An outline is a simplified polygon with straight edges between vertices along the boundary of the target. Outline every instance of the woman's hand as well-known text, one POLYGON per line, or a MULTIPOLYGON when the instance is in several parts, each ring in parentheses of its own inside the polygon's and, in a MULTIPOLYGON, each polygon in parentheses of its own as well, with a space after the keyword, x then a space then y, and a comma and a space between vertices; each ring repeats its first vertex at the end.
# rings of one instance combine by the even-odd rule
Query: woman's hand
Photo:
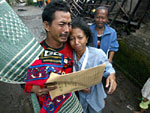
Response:
POLYGON ((90 93, 90 88, 86 88, 86 89, 81 90, 82 92, 87 94, 90 93))
POLYGON ((115 74, 113 73, 111 74, 110 74, 106 80, 106 88, 110 87, 109 88, 109 89, 107 93, 110 94, 111 94, 115 91, 117 86, 115 74))

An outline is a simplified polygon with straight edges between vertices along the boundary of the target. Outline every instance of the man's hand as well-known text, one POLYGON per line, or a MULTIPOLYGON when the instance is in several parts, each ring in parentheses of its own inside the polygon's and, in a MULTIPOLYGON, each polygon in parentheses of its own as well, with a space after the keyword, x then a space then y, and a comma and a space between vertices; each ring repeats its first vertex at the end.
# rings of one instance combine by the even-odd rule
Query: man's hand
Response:
POLYGON ((86 89, 81 90, 82 92, 87 94, 90 93, 90 88, 86 88, 86 89))
POLYGON ((33 85, 31 91, 32 92, 33 92, 40 96, 46 94, 48 94, 48 92, 57 88, 57 86, 53 86, 46 88, 41 88, 41 87, 37 85, 33 85))
POLYGON ((109 89, 107 93, 110 94, 111 94, 116 90, 117 84, 115 78, 115 74, 113 73, 111 74, 110 74, 106 80, 106 88, 110 87, 109 88, 109 89))

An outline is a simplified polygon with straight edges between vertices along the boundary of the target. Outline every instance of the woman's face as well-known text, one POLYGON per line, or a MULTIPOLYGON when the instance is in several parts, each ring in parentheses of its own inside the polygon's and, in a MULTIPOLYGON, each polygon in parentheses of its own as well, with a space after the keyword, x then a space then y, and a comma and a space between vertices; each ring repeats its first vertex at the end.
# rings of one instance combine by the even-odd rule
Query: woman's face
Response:
POLYGON ((70 35, 69 41, 72 48, 74 49, 76 53, 80 53, 83 54, 86 48, 86 44, 88 40, 88 39, 83 31, 84 30, 82 30, 79 28, 73 28, 70 35))

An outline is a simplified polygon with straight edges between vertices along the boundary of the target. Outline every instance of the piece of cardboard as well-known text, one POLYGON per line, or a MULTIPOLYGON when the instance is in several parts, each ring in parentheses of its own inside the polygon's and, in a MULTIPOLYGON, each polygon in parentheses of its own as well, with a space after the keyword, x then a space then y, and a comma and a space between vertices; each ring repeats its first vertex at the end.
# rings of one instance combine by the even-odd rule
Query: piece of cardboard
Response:
MULTIPOLYGON (((56 83, 57 88, 56 89, 49 92, 50 95, 52 99, 53 99, 58 96, 68 93, 75 91, 81 90, 92 86, 97 84, 101 82, 105 67, 105 64, 101 64, 103 65, 99 65, 99 66, 88 69, 87 69, 80 71, 67 74, 63 75, 59 75, 55 73, 51 73, 49 78, 46 83, 48 86, 48 83, 51 83, 56 82, 57 84, 56 83)), ((49 85, 48 87, 50 87, 49 85)))

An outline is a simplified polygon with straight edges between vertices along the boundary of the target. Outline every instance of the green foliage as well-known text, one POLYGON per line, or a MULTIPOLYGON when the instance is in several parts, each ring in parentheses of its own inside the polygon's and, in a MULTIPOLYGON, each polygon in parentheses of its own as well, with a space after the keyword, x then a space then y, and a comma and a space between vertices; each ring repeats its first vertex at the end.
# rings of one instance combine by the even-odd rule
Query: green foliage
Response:
POLYGON ((12 1, 8 0, 5 1, 11 6, 12 6, 12 4, 13 0, 12 1))
POLYGON ((33 0, 26 0, 27 5, 33 5, 33 0))
POLYGON ((129 48, 127 44, 126 45, 125 40, 123 40, 118 43, 120 44, 119 51, 115 54, 114 61, 117 65, 119 65, 120 68, 125 71, 127 76, 139 85, 142 86, 144 84, 148 77, 150 77, 150 56, 146 56, 142 51, 138 50, 134 50, 133 48, 129 48))
POLYGON ((7 3, 10 3, 9 0, 6 0, 7 3))

